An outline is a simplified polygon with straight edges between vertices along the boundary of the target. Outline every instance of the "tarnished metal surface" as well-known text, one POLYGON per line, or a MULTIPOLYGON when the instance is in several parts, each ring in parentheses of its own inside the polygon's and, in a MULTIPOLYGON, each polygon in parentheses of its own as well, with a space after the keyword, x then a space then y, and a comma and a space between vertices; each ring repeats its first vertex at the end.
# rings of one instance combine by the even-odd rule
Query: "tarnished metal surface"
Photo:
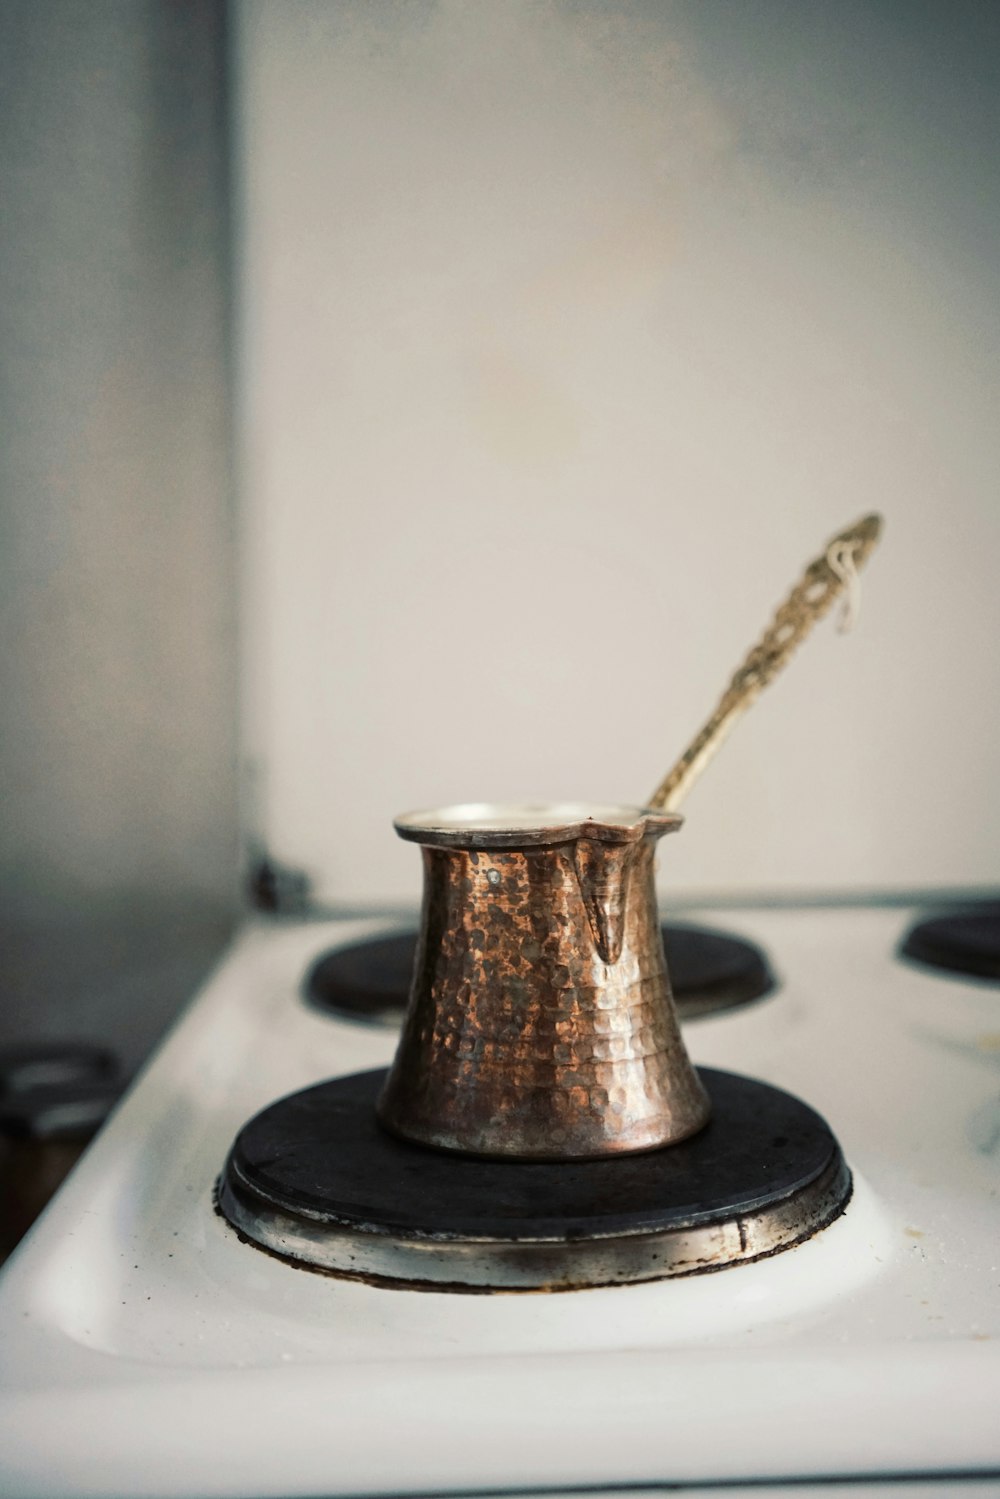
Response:
POLYGON ((395 824, 401 835, 424 845, 425 897, 410 1004, 397 1056, 378 1106, 385 1127, 406 1138, 447 1150, 526 1160, 572 1160, 655 1148, 687 1138, 707 1123, 710 1103, 685 1051, 672 1001, 657 915, 653 871, 655 840, 681 823, 675 815, 630 808, 469 808, 404 817, 395 824))
POLYGON ((709 1127, 671 1150, 568 1163, 516 1163, 421 1150, 376 1128, 372 1106, 383 1073, 354 1074, 308 1089, 271 1105, 240 1131, 219 1184, 218 1203, 222 1215, 253 1243, 304 1267, 393 1286, 462 1291, 570 1290, 692 1275, 762 1259, 801 1242, 839 1217, 851 1196, 851 1176, 827 1124, 802 1101, 754 1079, 705 1070, 714 1110, 709 1127))

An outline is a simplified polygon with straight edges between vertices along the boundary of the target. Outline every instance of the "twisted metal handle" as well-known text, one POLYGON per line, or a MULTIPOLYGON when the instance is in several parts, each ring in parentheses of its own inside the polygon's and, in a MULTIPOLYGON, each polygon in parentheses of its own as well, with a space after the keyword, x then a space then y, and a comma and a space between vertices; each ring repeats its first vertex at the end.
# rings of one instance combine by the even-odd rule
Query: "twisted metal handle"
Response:
POLYGON ((776 613, 770 625, 736 671, 713 713, 645 805, 651 810, 674 811, 741 716, 784 665, 815 624, 827 613, 836 598, 851 585, 879 539, 882 527, 881 517, 873 512, 833 537, 819 557, 811 562, 776 613))

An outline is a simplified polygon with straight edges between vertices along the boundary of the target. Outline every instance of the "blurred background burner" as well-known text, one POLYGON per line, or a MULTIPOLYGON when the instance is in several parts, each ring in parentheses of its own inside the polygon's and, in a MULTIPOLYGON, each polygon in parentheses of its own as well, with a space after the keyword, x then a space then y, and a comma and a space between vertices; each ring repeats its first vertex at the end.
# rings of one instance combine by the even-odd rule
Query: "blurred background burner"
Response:
POLYGON ((0 1047, 0 1265, 4 1262, 56 1192, 114 1108, 124 1089, 117 1056, 107 1048, 89 1041, 45 1040, 0 1047))
MULTIPOLYGON (((321 956, 308 971, 304 987, 306 999, 317 1008, 336 1017, 385 1026, 400 1025, 405 1011, 417 939, 415 930, 393 932, 368 941, 337 948, 321 956)), ((674 997, 682 1020, 729 1009, 762 998, 775 988, 775 979, 763 951, 749 941, 718 931, 686 923, 669 923, 662 928, 674 997)))
POLYGON ((901 956, 923 965, 955 974, 978 978, 996 983, 1000 982, 1000 902, 985 902, 977 906, 924 919, 911 928, 899 949, 901 956))

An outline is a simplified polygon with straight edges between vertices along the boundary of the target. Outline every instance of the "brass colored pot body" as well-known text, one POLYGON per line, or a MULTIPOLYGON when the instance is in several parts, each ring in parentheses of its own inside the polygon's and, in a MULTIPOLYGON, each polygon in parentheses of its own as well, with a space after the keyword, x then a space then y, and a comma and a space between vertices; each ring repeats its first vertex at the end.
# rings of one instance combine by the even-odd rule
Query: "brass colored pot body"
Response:
POLYGON ((377 1108, 382 1123, 396 1135, 434 1147, 482 1156, 530 1160, 572 1160, 654 1149, 688 1138, 707 1123, 710 1103, 681 1039, 663 954, 653 878, 655 841, 682 821, 674 814, 623 808, 546 807, 535 809, 475 806, 398 818, 399 835, 422 844, 425 872, 423 916, 407 1015, 398 1051, 377 1108))

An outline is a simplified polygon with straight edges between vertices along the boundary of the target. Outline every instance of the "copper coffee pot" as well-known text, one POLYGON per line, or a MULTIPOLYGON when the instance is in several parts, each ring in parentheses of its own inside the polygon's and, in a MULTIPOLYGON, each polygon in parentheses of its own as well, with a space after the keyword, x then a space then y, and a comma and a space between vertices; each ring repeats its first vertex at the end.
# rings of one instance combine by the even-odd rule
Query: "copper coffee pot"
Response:
POLYGON ((461 806, 400 816, 395 824, 399 836, 422 845, 425 874, 423 913, 407 1016, 397 1055, 378 1102, 378 1116, 391 1133, 444 1150, 523 1160, 573 1160, 655 1149, 687 1139, 707 1124, 711 1106, 681 1038, 664 957, 654 889, 654 852, 657 839, 681 825, 673 809, 733 725, 843 589, 855 594, 858 569, 879 537, 880 519, 872 514, 835 537, 804 573, 734 677, 714 713, 644 808, 552 805, 537 807, 461 806))
POLYGON ((655 1148, 687 1138, 707 1122, 710 1104, 681 1039, 664 959, 654 888, 654 853, 657 839, 681 825, 675 814, 624 808, 470 806, 397 818, 397 833, 423 846, 426 891, 410 1003, 400 1046, 379 1103, 379 1118, 394 1133, 440 1148, 521 1159, 568 1159, 655 1148))

